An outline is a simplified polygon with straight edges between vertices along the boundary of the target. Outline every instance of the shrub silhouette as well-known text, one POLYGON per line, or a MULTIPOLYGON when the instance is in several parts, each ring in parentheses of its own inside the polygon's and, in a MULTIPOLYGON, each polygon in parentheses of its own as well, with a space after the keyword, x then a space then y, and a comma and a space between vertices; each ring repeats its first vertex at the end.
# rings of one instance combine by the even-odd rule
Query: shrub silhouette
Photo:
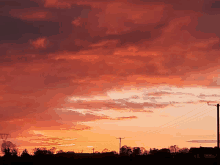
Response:
POLYGON ((53 153, 49 150, 48 150, 45 148, 35 148, 34 151, 34 156, 42 156, 49 155, 53 155, 53 153))
POLYGON ((179 148, 179 153, 188 153, 189 151, 189 149, 187 148, 181 148, 180 150, 179 148))
POLYGON ((120 155, 126 156, 130 156, 132 153, 132 149, 129 147, 125 145, 124 146, 120 148, 120 155))
POLYGON ((9 148, 5 148, 2 152, 4 153, 4 157, 8 157, 12 155, 12 153, 11 153, 9 148))
POLYGON ((56 152, 57 154, 64 153, 66 153, 62 150, 60 150, 56 152))
POLYGON ((141 149, 138 147, 134 147, 132 153, 133 156, 138 155, 142 154, 141 153, 141 149))
POLYGON ((155 155, 158 151, 159 150, 155 148, 151 149, 150 147, 150 151, 149 154, 151 155, 155 155))
POLYGON ((22 153, 21 156, 22 157, 27 158, 31 156, 29 154, 26 148, 22 153))
POLYGON ((171 146, 169 148, 171 153, 175 153, 179 151, 179 147, 176 145, 171 146))

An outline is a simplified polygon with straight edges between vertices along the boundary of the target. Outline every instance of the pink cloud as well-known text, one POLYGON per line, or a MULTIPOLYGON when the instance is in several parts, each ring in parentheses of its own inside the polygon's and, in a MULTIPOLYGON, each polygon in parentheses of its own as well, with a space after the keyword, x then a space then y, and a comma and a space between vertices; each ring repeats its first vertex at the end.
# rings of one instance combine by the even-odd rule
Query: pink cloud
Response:
POLYGON ((49 42, 50 41, 45 38, 39 38, 36 40, 31 42, 32 46, 36 49, 45 48, 48 46, 49 42))

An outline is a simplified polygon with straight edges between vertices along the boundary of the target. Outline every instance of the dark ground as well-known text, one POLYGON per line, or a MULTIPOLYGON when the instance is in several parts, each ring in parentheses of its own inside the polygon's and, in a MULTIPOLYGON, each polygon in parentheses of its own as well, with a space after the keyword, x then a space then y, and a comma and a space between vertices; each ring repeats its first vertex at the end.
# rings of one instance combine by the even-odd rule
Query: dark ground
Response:
POLYGON ((93 158, 83 158, 70 156, 66 157, 50 155, 45 155, 47 156, 32 156, 24 158, 20 157, 9 158, 1 157, 0 160, 0 165, 81 165, 85 164, 98 165, 138 165, 138 164, 143 165, 143 164, 148 165, 195 165, 204 165, 202 164, 209 165, 220 165, 220 161, 218 159, 214 158, 165 158, 153 156, 135 156, 137 157, 127 156, 122 157, 116 156, 108 156, 93 158))

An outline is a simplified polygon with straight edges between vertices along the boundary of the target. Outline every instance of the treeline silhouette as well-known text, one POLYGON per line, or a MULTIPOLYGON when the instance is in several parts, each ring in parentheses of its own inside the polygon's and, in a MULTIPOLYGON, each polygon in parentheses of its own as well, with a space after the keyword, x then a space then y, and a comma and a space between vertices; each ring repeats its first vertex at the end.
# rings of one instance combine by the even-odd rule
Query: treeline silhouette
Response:
POLYGON ((5 156, 0 157, 0 165, 44 165, 48 164, 55 165, 67 165, 72 164, 76 165, 81 164, 93 164, 93 163, 102 165, 109 164, 113 165, 118 164, 122 165, 123 164, 127 165, 134 164, 147 164, 151 165, 156 164, 176 164, 180 165, 193 164, 201 164, 214 165, 219 162, 218 154, 219 156, 219 150, 216 148, 207 148, 202 147, 198 148, 184 148, 180 149, 175 145, 168 148, 157 149, 155 148, 151 149, 148 151, 141 147, 134 147, 132 148, 125 145, 120 148, 120 155, 114 151, 107 152, 107 149, 103 150, 103 152, 89 153, 85 153, 65 152, 61 150, 55 153, 56 148, 47 149, 45 148, 37 148, 33 149, 33 154, 28 153, 27 149, 23 150, 22 154, 18 154, 18 150, 13 143, 4 141, 2 145, 1 150, 5 156))

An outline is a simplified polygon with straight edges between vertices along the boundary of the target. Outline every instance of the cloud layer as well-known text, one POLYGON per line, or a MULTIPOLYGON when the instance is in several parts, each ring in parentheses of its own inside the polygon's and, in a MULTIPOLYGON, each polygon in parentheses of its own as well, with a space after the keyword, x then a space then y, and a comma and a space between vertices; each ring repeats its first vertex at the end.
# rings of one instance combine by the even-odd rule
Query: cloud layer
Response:
POLYGON ((220 24, 215 21, 220 19, 219 2, 214 0, 205 0, 193 1, 181 0, 177 2, 173 0, 139 0, 97 1, 87 0, 78 1, 62 0, 22 0, 0 0, 0 24, 2 28, 0 32, 0 47, 1 51, 0 60, 0 106, 1 110, 0 119, 0 129, 4 132, 11 132, 15 137, 23 134, 27 136, 33 136, 26 132, 33 130, 58 130, 62 128, 68 130, 90 130, 90 126, 80 125, 76 122, 83 122, 101 120, 118 120, 137 119, 137 116, 118 116, 114 118, 106 115, 100 115, 95 112, 109 110, 129 110, 133 112, 147 112, 151 113, 156 109, 208 101, 216 103, 219 95, 217 91, 220 85, 219 54, 219 30, 220 24))

